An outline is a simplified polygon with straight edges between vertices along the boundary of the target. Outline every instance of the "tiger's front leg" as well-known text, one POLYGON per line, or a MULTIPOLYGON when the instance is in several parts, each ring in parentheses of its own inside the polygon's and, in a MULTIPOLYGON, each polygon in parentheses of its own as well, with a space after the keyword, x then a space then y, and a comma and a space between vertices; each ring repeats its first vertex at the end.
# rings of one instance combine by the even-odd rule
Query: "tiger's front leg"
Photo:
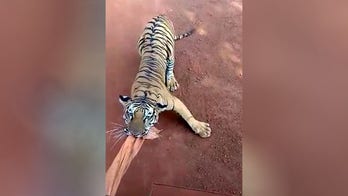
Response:
POLYGON ((173 108, 172 108, 175 112, 179 113, 182 118, 188 123, 194 132, 204 138, 210 137, 211 133, 211 129, 209 124, 207 123, 196 120, 188 109, 181 100, 174 96, 172 96, 173 100, 173 108))
POLYGON ((174 59, 173 57, 169 59, 168 58, 167 62, 166 79, 167 77, 166 85, 168 90, 172 92, 178 89, 179 88, 179 84, 175 78, 174 73, 174 59))

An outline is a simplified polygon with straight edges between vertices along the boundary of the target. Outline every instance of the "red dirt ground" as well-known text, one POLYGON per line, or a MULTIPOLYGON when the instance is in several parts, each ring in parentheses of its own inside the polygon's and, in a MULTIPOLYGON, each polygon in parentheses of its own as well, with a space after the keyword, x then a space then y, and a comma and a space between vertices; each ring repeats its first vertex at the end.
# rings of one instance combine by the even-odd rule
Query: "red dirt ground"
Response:
MULTIPOLYGON (((157 183, 208 191, 230 195, 242 195, 242 125, 242 66, 241 62, 242 26, 242 0, 211 0, 207 1, 197 0, 171 0, 165 1, 155 0, 139 1, 141 0, 125 1, 108 0, 106 4, 106 53, 107 57, 106 78, 106 130, 112 129, 112 122, 123 124, 121 106, 118 102, 118 94, 130 95, 130 89, 139 65, 140 60, 136 48, 136 42, 146 23, 149 19, 161 13, 167 14, 173 22, 176 33, 182 33, 194 26, 198 30, 195 34, 176 43, 176 58, 175 75, 180 85, 179 90, 173 93, 185 103, 198 120, 209 122, 212 128, 212 136, 207 139, 203 139, 193 133, 180 117, 172 113, 162 113, 157 128, 164 130, 160 139, 146 141, 121 182, 117 195, 149 195, 153 183, 157 183)), ((111 148, 113 141, 107 135, 106 160, 107 169, 115 156, 122 141, 115 148, 111 148)))

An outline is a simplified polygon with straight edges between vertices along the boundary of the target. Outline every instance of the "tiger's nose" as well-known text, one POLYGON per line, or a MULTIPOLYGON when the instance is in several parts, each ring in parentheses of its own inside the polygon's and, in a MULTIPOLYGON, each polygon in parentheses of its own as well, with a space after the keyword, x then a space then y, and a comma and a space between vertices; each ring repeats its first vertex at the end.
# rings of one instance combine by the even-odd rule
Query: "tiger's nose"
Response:
POLYGON ((131 132, 134 137, 139 138, 143 136, 143 132, 142 131, 138 131, 136 132, 131 132))
POLYGON ((128 127, 133 136, 137 137, 141 137, 145 130, 144 129, 144 124, 142 116, 143 115, 142 111, 141 113, 137 112, 134 116, 134 117, 130 123, 129 123, 128 127))
POLYGON ((134 136, 137 137, 141 137, 141 136, 143 132, 144 131, 137 129, 129 129, 130 133, 134 136))

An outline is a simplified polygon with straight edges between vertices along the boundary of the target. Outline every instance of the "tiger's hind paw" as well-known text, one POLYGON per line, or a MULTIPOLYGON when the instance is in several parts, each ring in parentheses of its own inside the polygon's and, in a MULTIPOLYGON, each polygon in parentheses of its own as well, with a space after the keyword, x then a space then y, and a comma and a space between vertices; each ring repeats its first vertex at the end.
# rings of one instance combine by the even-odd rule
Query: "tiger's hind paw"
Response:
POLYGON ((172 78, 168 80, 167 85, 168 90, 172 92, 178 89, 179 87, 179 85, 177 81, 174 76, 172 77, 170 77, 172 78))

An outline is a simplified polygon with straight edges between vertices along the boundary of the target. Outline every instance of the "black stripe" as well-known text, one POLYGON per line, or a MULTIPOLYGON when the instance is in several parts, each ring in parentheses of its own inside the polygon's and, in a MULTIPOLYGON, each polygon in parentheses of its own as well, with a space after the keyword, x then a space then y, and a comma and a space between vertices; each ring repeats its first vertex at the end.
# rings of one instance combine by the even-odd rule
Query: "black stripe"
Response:
POLYGON ((154 111, 151 116, 147 117, 148 120, 150 120, 154 119, 155 113, 154 111))
POLYGON ((146 38, 147 38, 146 35, 150 35, 150 37, 154 35, 154 33, 152 32, 143 32, 143 37, 146 38))
POLYGON ((162 83, 159 85, 153 84, 155 83, 150 83, 146 81, 147 82, 143 81, 135 81, 141 85, 146 86, 148 88, 155 87, 159 89, 162 89, 166 87, 162 85, 164 84, 162 83))
MULTIPOLYGON (((142 100, 144 96, 143 95, 139 96, 135 95, 133 101, 133 103, 138 104, 140 105, 142 100)), ((143 94, 150 92, 150 93, 153 94, 155 93, 152 93, 151 92, 152 91, 144 90, 146 91, 142 90, 138 90, 140 91, 137 91, 137 93, 140 92, 143 94)), ((150 100, 151 102, 155 103, 158 101, 150 97, 146 97, 146 99, 150 100)), ((148 105, 147 105, 147 107, 152 107, 148 105)))
POLYGON ((172 99, 173 104, 173 108, 170 110, 174 110, 175 104, 174 99, 172 99))
POLYGON ((145 58, 146 56, 142 58, 141 63, 147 65, 149 65, 151 67, 156 66, 161 67, 166 66, 167 63, 166 58, 162 58, 159 56, 157 56, 155 60, 153 57, 149 58, 145 58))
POLYGON ((162 51, 158 51, 152 48, 151 49, 145 48, 145 50, 143 54, 145 55, 146 54, 156 54, 160 56, 162 57, 160 58, 166 59, 166 54, 162 53, 160 52, 162 51))
POLYGON ((162 45, 157 44, 152 46, 154 48, 158 48, 162 50, 163 50, 168 53, 166 50, 167 50, 166 47, 165 47, 162 45))
POLYGON ((173 32, 167 27, 162 25, 163 24, 159 25, 155 27, 154 28, 154 32, 158 32, 156 31, 161 30, 167 34, 173 36, 174 36, 173 32))
POLYGON ((173 43, 174 37, 173 37, 168 33, 167 33, 161 29, 157 29, 156 32, 155 36, 158 35, 165 37, 169 43, 170 42, 173 43))
POLYGON ((152 30, 150 31, 154 32, 154 27, 152 26, 150 27, 145 27, 144 31, 145 30, 152 30))
POLYGON ((137 75, 135 79, 136 80, 143 79, 150 80, 147 76, 139 75, 137 75))
POLYGON ((163 23, 169 30, 171 27, 170 22, 166 19, 164 21, 163 19, 163 23))
POLYGON ((167 49, 170 49, 166 46, 164 47, 160 45, 157 45, 152 47, 157 48, 158 48, 162 50, 166 53, 166 57, 170 57, 169 56, 171 52, 171 51, 167 49))
POLYGON ((162 79, 161 75, 162 77, 162 75, 158 73, 150 71, 147 69, 142 69, 144 70, 140 70, 139 73, 144 72, 146 73, 144 74, 151 75, 155 75, 155 77, 162 79))
POLYGON ((164 24, 166 28, 172 32, 172 26, 171 26, 169 21, 165 20, 164 20, 162 24, 164 24))
POLYGON ((164 29, 167 33, 168 34, 173 35, 173 32, 169 29, 170 28, 163 23, 158 24, 156 27, 155 25, 155 30, 164 29), (160 28, 157 28, 158 27, 160 28))
POLYGON ((184 38, 189 36, 193 34, 196 30, 195 29, 191 29, 191 30, 185 33, 178 35, 174 36, 177 37, 173 40, 177 41, 184 38))
POLYGON ((144 44, 140 46, 141 51, 142 50, 146 47, 151 47, 153 45, 150 43, 146 43, 148 44, 144 44))
POLYGON ((157 69, 154 68, 156 67, 151 66, 147 66, 145 65, 138 70, 140 71, 148 71, 148 72, 160 75, 163 75, 159 72, 161 71, 157 69))
MULTIPOLYGON (((140 88, 144 88, 144 85, 143 87, 144 84, 140 84, 143 82, 139 81, 141 82, 137 81, 139 82, 139 86, 138 86, 134 88, 134 92, 137 92, 142 91, 138 89, 140 88)), ((156 84, 151 85, 152 88, 156 88, 160 90, 164 88, 163 87, 155 85, 156 84)))
POLYGON ((151 80, 155 78, 156 77, 158 77, 156 75, 150 72, 146 72, 144 69, 143 71, 137 72, 140 73, 145 72, 145 76, 149 78, 151 80))
POLYGON ((141 85, 143 86, 141 87, 146 86, 148 88, 152 87, 150 86, 154 86, 154 85, 148 82, 136 81, 138 83, 141 85))
POLYGON ((167 55, 168 53, 167 57, 168 57, 172 56, 174 52, 174 48, 171 46, 166 45, 166 51, 168 51, 167 55))
POLYGON ((152 20, 147 23, 150 23, 154 26, 156 26, 156 21, 152 21, 152 20))
POLYGON ((160 73, 165 71, 166 67, 166 63, 162 62, 155 61, 153 62, 144 62, 144 65, 142 66, 148 67, 153 71, 160 72, 160 73), (161 70, 155 70, 153 69, 158 69, 157 68, 161 70))
POLYGON ((153 38, 148 38, 146 39, 151 39, 159 42, 164 45, 166 43, 164 41, 166 40, 160 39, 157 37, 151 37, 153 38))
POLYGON ((143 38, 139 39, 138 43, 138 47, 144 43, 145 41, 146 40, 142 37, 143 38))
MULTIPOLYGON (((170 35, 170 39, 174 40, 172 39, 174 39, 174 34, 167 28, 163 27, 163 31, 164 29, 163 33, 165 31, 167 35, 170 35)), ((158 30, 162 30, 160 29, 155 29, 158 30)))
POLYGON ((162 84, 164 83, 160 80, 160 79, 153 76, 148 76, 138 75, 135 80, 138 81, 141 79, 143 79, 147 81, 148 82, 155 82, 161 85, 162 84))
MULTIPOLYGON (((161 86, 159 86, 155 84, 148 85, 148 83, 144 84, 144 83, 140 81, 139 84, 143 86, 140 87, 144 87, 144 85, 147 85, 147 88, 151 88, 156 89, 156 88, 160 90, 164 88, 161 86)), ((137 90, 138 92, 138 87, 137 90)))

